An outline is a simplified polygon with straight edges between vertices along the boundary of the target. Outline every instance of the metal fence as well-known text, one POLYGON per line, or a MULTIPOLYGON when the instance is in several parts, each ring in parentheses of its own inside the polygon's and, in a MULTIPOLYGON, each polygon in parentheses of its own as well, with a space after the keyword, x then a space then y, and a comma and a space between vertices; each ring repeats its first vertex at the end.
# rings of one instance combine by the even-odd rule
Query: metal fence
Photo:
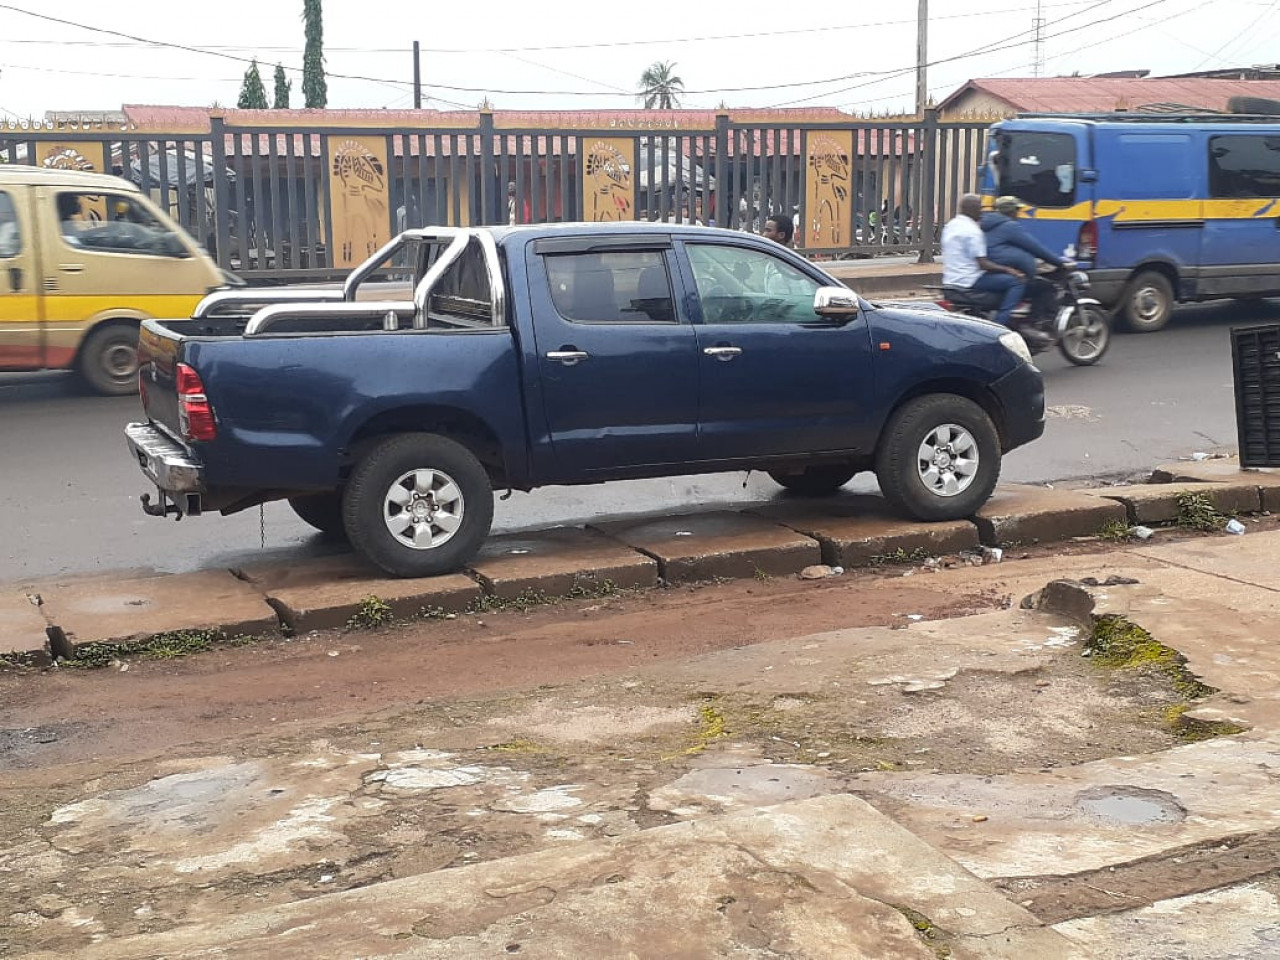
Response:
POLYGON ((470 225, 588 220, 641 220, 707 224, 756 232, 774 215, 793 218, 797 248, 816 259, 857 258, 896 253, 933 258, 940 224, 954 214, 959 195, 976 189, 985 140, 985 122, 940 122, 931 110, 921 120, 832 123, 737 123, 723 113, 707 129, 511 129, 495 126, 493 114, 481 113, 477 122, 450 128, 231 126, 215 113, 207 133, 183 134, 136 130, 0 128, 0 162, 107 170, 132 181, 158 201, 228 269, 255 283, 326 280, 341 276, 401 229, 432 224, 470 225))

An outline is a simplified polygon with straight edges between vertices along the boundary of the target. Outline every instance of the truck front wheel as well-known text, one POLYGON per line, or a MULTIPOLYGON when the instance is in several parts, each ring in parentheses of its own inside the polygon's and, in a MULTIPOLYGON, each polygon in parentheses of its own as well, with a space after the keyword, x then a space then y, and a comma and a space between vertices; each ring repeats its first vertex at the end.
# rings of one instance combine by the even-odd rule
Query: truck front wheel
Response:
POLYGON ((352 547, 381 569, 396 577, 423 577, 456 571, 475 556, 490 530, 493 512, 493 491, 485 468, 467 448, 445 437, 428 434, 403 434, 384 440, 371 449, 357 465, 345 489, 342 520, 352 547))
POLYGON ((997 431, 982 407, 963 397, 950 394, 931 394, 910 400, 894 412, 885 428, 878 451, 876 473, 883 496, 896 509, 919 521, 955 520, 970 517, 986 502, 994 489, 1000 470, 1001 454, 997 431))

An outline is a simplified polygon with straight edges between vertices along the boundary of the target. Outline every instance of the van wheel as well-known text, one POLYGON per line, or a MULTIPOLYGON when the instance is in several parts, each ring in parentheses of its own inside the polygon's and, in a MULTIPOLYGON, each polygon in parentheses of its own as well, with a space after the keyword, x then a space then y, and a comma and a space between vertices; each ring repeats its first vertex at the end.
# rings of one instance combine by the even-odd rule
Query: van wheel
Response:
POLYGON ((1165 275, 1156 271, 1145 271, 1138 274, 1127 286, 1122 299, 1121 313, 1127 328, 1136 333, 1148 333, 1160 330, 1169 322, 1174 304, 1174 293, 1172 285, 1165 275))
POLYGON ((997 481, 1002 462, 998 433, 984 409, 966 398, 948 393, 919 396, 898 408, 887 423, 877 453, 876 472, 881 492, 890 505, 913 519, 925 521, 957 520, 970 517, 989 499, 997 481))
POLYGON ((398 577, 424 577, 456 571, 475 556, 490 531, 493 513, 493 489, 485 469, 467 448, 445 437, 428 434, 404 434, 386 439, 370 450, 354 469, 343 496, 343 520, 348 537, 356 550, 385 572, 398 577))
POLYGON ((833 494, 851 480, 857 471, 851 466, 836 464, 832 465, 809 466, 794 472, 769 471, 769 475, 774 481, 787 490, 799 496, 810 497, 819 497, 833 494))
POLYGON ((346 535, 343 518, 342 491, 332 491, 324 493, 312 494, 288 498, 288 503, 298 517, 317 530, 331 537, 345 539, 346 535))
POLYGON ((95 392, 105 395, 126 395, 138 392, 137 377, 138 365, 137 350, 139 333, 136 325, 115 323, 100 326, 91 332, 84 342, 79 358, 78 369, 82 378, 95 392))

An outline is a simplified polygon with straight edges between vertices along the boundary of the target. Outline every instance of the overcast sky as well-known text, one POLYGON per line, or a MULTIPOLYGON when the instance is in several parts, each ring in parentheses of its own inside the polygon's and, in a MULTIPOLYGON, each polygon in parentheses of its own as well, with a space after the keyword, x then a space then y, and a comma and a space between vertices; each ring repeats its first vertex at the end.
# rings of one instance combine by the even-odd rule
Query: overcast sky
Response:
MULTIPOLYGON (((422 0, 323 0, 330 107, 412 108, 412 40, 422 43, 425 106, 474 108, 486 95, 497 109, 616 109, 636 106, 634 93, 641 71, 656 60, 672 61, 688 92, 681 103, 688 107, 827 105, 853 111, 906 109, 913 102, 916 29, 913 2, 812 4, 669 0, 603 3, 515 0, 427 3, 422 0)), ((0 3, 0 110, 11 116, 42 116, 46 110, 116 110, 124 103, 234 106, 248 58, 258 57, 270 98, 273 66, 302 67, 302 0, 218 0, 208 3, 103 4, 100 0, 17 0, 0 3)), ((1045 76, 1146 68, 1157 74, 1280 61, 1280 0, 1043 0, 1045 76)), ((1017 0, 930 0, 929 88, 938 100, 972 77, 1032 76, 1034 3, 1017 0)), ((294 107, 302 106, 300 72, 292 72, 294 107)))

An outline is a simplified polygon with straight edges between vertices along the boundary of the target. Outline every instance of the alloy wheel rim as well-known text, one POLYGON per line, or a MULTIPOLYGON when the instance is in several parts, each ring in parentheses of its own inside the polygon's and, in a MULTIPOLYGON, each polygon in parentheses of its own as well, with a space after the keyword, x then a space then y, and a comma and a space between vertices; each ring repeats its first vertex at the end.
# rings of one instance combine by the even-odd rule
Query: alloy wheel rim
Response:
POLYGON ((979 467, 980 457, 976 440, 968 430, 954 423, 940 424, 930 430, 918 448, 917 457, 918 476, 926 488, 935 495, 949 498, 961 494, 973 483, 979 467))
POLYGON ((383 505, 384 522, 391 536, 401 545, 416 550, 429 550, 438 548, 452 539, 460 528, 465 514, 465 499, 459 486, 453 478, 439 469, 420 468, 405 473, 389 486, 383 505))

